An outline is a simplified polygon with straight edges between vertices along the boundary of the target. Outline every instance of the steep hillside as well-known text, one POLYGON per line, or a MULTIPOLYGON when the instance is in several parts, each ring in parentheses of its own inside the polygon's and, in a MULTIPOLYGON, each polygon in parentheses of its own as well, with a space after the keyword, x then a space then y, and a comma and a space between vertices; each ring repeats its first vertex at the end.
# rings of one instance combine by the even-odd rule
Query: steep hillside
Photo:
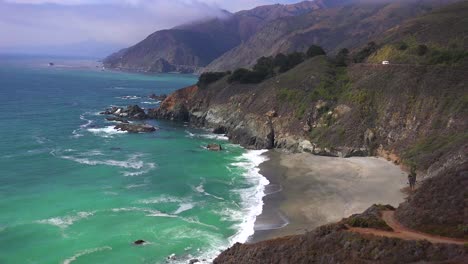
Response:
MULTIPOLYGON (((364 53, 363 61, 372 61, 390 47, 407 44, 407 51, 424 44, 428 49, 422 56, 428 62, 384 65, 377 63, 342 64, 337 60, 318 55, 299 64, 286 72, 270 72, 262 82, 256 79, 256 69, 268 65, 268 59, 259 60, 252 71, 243 70, 202 75, 197 85, 176 91, 159 106, 148 113, 153 118, 188 121, 191 125, 212 128, 214 132, 226 133, 231 141, 249 148, 279 148, 316 154, 345 157, 375 155, 386 158, 405 168, 412 167, 417 170, 419 186, 396 210, 394 220, 415 232, 451 237, 450 241, 468 238, 466 208, 468 184, 468 67, 465 60, 453 60, 454 51, 466 53, 465 45, 453 47, 443 46, 437 29, 420 31, 422 22, 425 27, 441 25, 450 26, 453 32, 444 33, 443 37, 465 36, 467 11, 465 1, 408 22, 402 27, 393 29, 377 37, 388 42, 364 53), (440 60, 432 62, 428 59, 443 51, 448 53, 440 60), (246 80, 238 75, 252 74, 246 80)), ((465 263, 467 258, 466 248, 461 245, 432 244, 427 242, 375 236, 368 232, 357 233, 350 229, 351 222, 344 220, 339 223, 321 227, 310 233, 251 244, 237 244, 225 251, 216 259, 215 263, 400 263, 420 262, 441 263, 465 263)), ((356 216, 367 229, 366 215, 356 216)), ((372 218, 372 223, 381 223, 383 212, 379 219, 372 218)))
POLYGON ((352 49, 360 46, 379 36, 384 32, 400 24, 409 19, 428 12, 449 3, 456 2, 456 0, 443 1, 437 0, 383 1, 364 1, 354 0, 332 8, 316 10, 302 16, 288 17, 276 20, 266 26, 241 45, 229 51, 209 64, 203 71, 222 71, 242 67, 250 67, 255 63, 256 59, 262 56, 270 56, 280 53, 286 53, 299 50, 303 51, 312 44, 317 44, 323 47, 328 51, 333 53, 342 48, 352 49))
POLYGON ((369 57, 367 61, 373 63, 379 63, 384 60, 388 60, 393 63, 402 64, 468 64, 468 2, 466 1, 445 7, 418 18, 412 19, 387 31, 376 41, 383 46, 376 53, 369 57))
POLYGON ((153 111, 152 115, 158 118, 179 119, 183 118, 197 125, 212 127, 224 127, 233 141, 248 147, 261 148, 287 148, 293 150, 306 150, 314 153, 341 156, 377 154, 392 156, 396 162, 418 163, 423 171, 443 159, 443 154, 454 151, 466 140, 466 131, 468 127, 466 93, 467 67, 379 65, 358 64, 345 68, 336 66, 322 56, 308 60, 289 71, 258 84, 227 83, 227 77, 204 88, 190 88, 190 100, 177 100, 177 96, 189 93, 184 90, 178 91, 167 99, 159 109, 153 111), (431 149, 440 144, 443 148, 431 149))
POLYGON ((355 233, 349 232, 343 224, 335 224, 321 227, 311 232, 301 235, 287 237, 250 244, 237 244, 222 253, 215 259, 214 264, 235 264, 239 263, 254 264, 272 263, 285 264, 294 263, 298 264, 315 263, 390 263, 394 264, 407 263, 463 263, 467 256, 463 246, 439 244, 432 244, 426 241, 408 241, 395 238, 364 236, 355 233))
MULTIPOLYGON (((287 5, 273 5, 257 7, 251 10, 231 14, 226 12, 225 17, 212 19, 176 27, 172 29, 157 31, 136 45, 118 52, 105 59, 104 63, 106 67, 127 70, 149 72, 169 72, 173 71, 186 72, 192 72, 196 69, 207 64, 225 52, 233 48, 249 38, 270 21, 283 17, 300 15, 315 9, 326 7, 327 3, 306 1, 297 4, 287 5)), ((333 0, 328 0, 333 4, 333 0)))
MULTIPOLYGON (((209 85, 182 89, 169 96, 158 109, 150 111, 150 117, 188 121, 193 125, 213 128, 215 132, 227 133, 230 140, 250 148, 286 148, 293 151, 305 151, 320 155, 342 156, 375 155, 384 157, 404 166, 416 166, 422 185, 396 211, 397 219, 406 226, 427 233, 467 239, 466 216, 466 191, 468 187, 468 169, 466 164, 468 149, 468 110, 467 94, 468 70, 467 66, 411 65, 387 65, 357 64, 346 67, 337 67, 323 55, 308 60, 289 71, 258 84, 228 83, 229 75, 209 85)), ((301 263, 321 262, 359 263, 369 261, 379 261, 383 263, 402 263, 414 261, 425 261, 457 263, 467 256, 462 246, 448 246, 431 244, 427 242, 406 241, 394 238, 381 238, 352 233, 339 225, 332 225, 331 229, 325 226, 310 233, 252 244, 236 245, 221 254, 215 263, 301 263)))

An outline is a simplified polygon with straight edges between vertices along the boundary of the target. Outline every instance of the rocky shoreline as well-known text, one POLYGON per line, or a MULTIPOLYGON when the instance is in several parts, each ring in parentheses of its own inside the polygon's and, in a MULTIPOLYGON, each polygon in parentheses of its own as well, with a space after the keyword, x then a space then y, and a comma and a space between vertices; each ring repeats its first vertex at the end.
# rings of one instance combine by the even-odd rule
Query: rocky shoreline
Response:
MULTIPOLYGON (((464 227, 463 188, 468 188, 466 163, 468 144, 464 132, 468 125, 458 99, 464 92, 463 88, 467 77, 453 74, 453 68, 424 66, 410 67, 367 65, 353 65, 347 68, 345 74, 329 64, 325 58, 319 57, 307 61, 288 72, 258 84, 248 84, 230 83, 224 78, 206 87, 192 86, 178 90, 168 96, 159 107, 148 111, 148 117, 152 118, 188 122, 191 126, 208 128, 215 132, 225 132, 231 142, 253 149, 281 149, 291 152, 304 152, 325 156, 342 157, 365 156, 380 156, 402 167, 417 166, 419 183, 418 189, 396 209, 395 218, 419 231, 451 237, 466 238, 467 234, 464 227), (322 79, 330 73, 341 82, 345 82, 346 92, 337 93, 333 100, 304 101, 314 96, 314 89, 321 87, 322 79), (434 90, 434 85, 440 90, 451 92, 443 97, 434 90), (448 110, 446 102, 450 99, 453 107, 448 110), (450 197, 440 208, 440 200, 450 197), (440 125, 437 120, 447 120, 446 124, 440 125)), ((269 263, 274 261, 279 263, 350 262, 378 261, 388 263, 401 263, 407 261, 443 261, 466 257, 466 253, 458 246, 448 245, 422 244, 418 241, 404 241, 394 238, 368 237, 361 234, 351 234, 335 223, 331 228, 326 226, 305 234, 246 245, 237 245, 221 254, 216 263, 269 263), (422 254, 415 256, 404 248, 414 249, 422 254), (357 247, 341 245, 350 239, 357 247), (329 251, 320 250, 321 246, 328 247, 329 251), (309 257, 305 252, 316 252, 309 257), (344 251, 336 251, 344 247, 344 251)))
MULTIPOLYGON (((464 93, 464 83, 468 81, 466 76, 453 73, 452 68, 426 66, 412 67, 365 65, 353 65, 343 70, 335 67, 323 56, 306 61, 290 71, 257 84, 228 83, 226 77, 205 87, 193 86, 178 90, 166 97, 159 107, 144 112, 146 118, 188 122, 190 126, 208 128, 217 133, 226 134, 231 141, 249 149, 280 149, 291 152, 304 152, 322 156, 342 157, 367 156, 381 156, 402 167, 417 166, 418 171, 419 187, 406 201, 396 208, 395 215, 398 221, 418 231, 450 237, 466 238, 467 234, 464 219, 464 202, 463 189, 468 188, 466 178, 468 145, 465 132, 468 125, 461 98, 464 93), (334 87, 342 85, 344 91, 338 91, 327 100, 323 99, 312 100, 315 89, 322 87, 324 77, 334 87), (441 97, 433 86, 448 93, 441 97), (451 107, 447 107, 447 100, 451 101, 451 107), (420 82, 421 77, 428 82, 420 82)), ((397 255, 402 255, 405 261, 440 260, 451 260, 466 256, 459 246, 427 244, 422 246, 419 241, 403 241, 360 234, 350 233, 339 224, 333 224, 331 229, 326 226, 305 234, 265 241, 249 245, 237 245, 221 254, 217 263, 265 263, 265 259, 257 256, 285 257, 284 263, 302 263, 315 262, 319 259, 353 262, 374 261, 397 263, 397 255), (342 241, 356 241, 357 248, 347 246, 344 252, 326 253, 317 247, 324 245, 335 251, 342 241), (403 248, 411 248, 421 253, 415 257, 403 248), (282 247, 289 248, 284 254, 271 254, 282 247), (296 250, 317 252, 312 256, 308 256, 296 250)), ((140 118, 144 116, 135 106, 129 110, 117 108, 109 110, 110 115, 120 118, 125 117, 140 118)), ((357 217, 356 222, 367 222, 367 217, 357 217)))

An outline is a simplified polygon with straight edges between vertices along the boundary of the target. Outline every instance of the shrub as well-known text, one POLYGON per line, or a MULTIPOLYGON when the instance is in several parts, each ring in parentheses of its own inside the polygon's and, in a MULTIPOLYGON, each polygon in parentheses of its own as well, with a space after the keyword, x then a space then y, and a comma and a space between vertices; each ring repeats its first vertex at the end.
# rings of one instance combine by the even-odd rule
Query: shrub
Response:
POLYGON ((468 52, 461 50, 436 50, 432 52, 431 51, 429 62, 431 64, 455 64, 468 57, 468 52))
POLYGON ((274 73, 275 64, 274 63, 274 59, 271 57, 260 57, 262 58, 258 59, 256 64, 253 68, 253 71, 256 72, 262 73, 267 76, 272 76, 274 73))
POLYGON ((244 68, 240 68, 236 70, 235 70, 228 79, 228 82, 234 82, 239 81, 244 78, 244 76, 248 74, 249 72, 249 70, 244 68))
POLYGON ((337 66, 346 66, 347 64, 349 54, 349 50, 345 48, 344 48, 340 50, 336 56, 335 61, 337 66))
POLYGON ((428 48, 426 45, 418 45, 416 52, 418 56, 422 56, 426 55, 429 49, 428 48))
POLYGON ((228 78, 228 82, 232 83, 233 82, 238 82, 246 84, 249 83, 258 83, 264 80, 267 76, 266 72, 251 71, 247 69, 241 68, 236 70, 235 70, 233 74, 228 78))
POLYGON ((308 58, 312 58, 313 57, 322 55, 326 55, 326 53, 321 46, 313 45, 309 47, 306 54, 308 58))
POLYGON ((207 72, 202 74, 201 74, 197 83, 198 86, 202 88, 205 87, 210 84, 219 80, 230 73, 226 72, 207 72))
POLYGON ((404 42, 402 42, 398 44, 398 50, 403 50, 401 51, 408 49, 408 45, 404 42))
POLYGON ((287 57, 286 62, 285 64, 280 66, 279 71, 281 73, 285 72, 293 68, 304 61, 305 57, 305 54, 300 52, 293 52, 295 53, 288 54, 287 57))
POLYGON ((356 54, 355 54, 353 58, 354 62, 359 63, 364 62, 366 59, 368 57, 377 50, 378 47, 376 43, 374 42, 369 42, 366 47, 365 47, 360 51, 356 54))
POLYGON ((275 67, 277 67, 281 68, 286 66, 288 62, 288 57, 285 55, 281 53, 280 53, 276 55, 274 59, 274 63, 275 67))

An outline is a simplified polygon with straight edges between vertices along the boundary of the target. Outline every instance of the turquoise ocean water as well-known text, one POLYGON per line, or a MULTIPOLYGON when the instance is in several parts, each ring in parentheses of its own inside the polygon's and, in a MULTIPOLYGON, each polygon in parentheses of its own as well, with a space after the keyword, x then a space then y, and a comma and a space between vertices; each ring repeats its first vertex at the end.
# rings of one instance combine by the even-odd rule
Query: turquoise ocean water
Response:
POLYGON ((243 242, 252 234, 255 217, 261 212, 263 191, 266 180, 258 172, 257 166, 264 160, 260 151, 248 151, 206 131, 189 128, 186 124, 160 121, 147 121, 161 128, 153 134, 135 134, 119 133, 112 129, 113 124, 97 113, 112 105, 125 106, 134 103, 146 108, 157 106, 157 102, 146 97, 151 93, 162 94, 195 83, 196 77, 188 75, 146 75, 101 71, 95 62, 83 60, 55 59, 56 67, 47 66, 48 59, 24 57, 0 57, 0 263, 165 263, 168 255, 175 254, 176 258, 169 263, 186 263, 193 258, 210 260, 223 249, 237 241, 243 242), (211 142, 220 142, 226 150, 222 152, 209 152, 202 147, 211 142), (131 243, 139 238, 149 242, 143 246, 135 246, 131 243))

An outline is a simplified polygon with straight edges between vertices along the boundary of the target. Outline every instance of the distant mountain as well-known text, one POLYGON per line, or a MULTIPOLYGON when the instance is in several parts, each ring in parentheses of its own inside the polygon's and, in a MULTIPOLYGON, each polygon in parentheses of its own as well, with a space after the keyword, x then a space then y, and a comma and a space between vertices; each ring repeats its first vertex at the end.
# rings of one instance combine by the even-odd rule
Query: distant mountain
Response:
POLYGON ((356 0, 343 2, 332 8, 315 10, 304 15, 278 19, 264 27, 247 41, 227 52, 209 64, 203 71, 221 71, 234 69, 240 67, 251 67, 260 56, 270 56, 280 53, 288 53, 292 51, 304 51, 312 44, 320 45, 328 51, 333 53, 342 48, 352 49, 363 45, 382 34, 383 32, 403 23, 404 21, 428 12, 443 5, 458 1, 454 0, 397 0, 391 1, 387 0, 375 1, 356 0))
POLYGON ((226 12, 224 17, 179 26, 172 29, 157 31, 136 45, 113 54, 104 60, 107 67, 126 70, 150 72, 168 72, 173 71, 192 72, 201 67, 205 66, 218 57, 249 39, 265 26, 271 22, 280 18, 299 16, 314 10, 331 7, 349 0, 321 0, 317 1, 306 1, 295 4, 285 5, 280 4, 263 6, 233 14, 226 12))

